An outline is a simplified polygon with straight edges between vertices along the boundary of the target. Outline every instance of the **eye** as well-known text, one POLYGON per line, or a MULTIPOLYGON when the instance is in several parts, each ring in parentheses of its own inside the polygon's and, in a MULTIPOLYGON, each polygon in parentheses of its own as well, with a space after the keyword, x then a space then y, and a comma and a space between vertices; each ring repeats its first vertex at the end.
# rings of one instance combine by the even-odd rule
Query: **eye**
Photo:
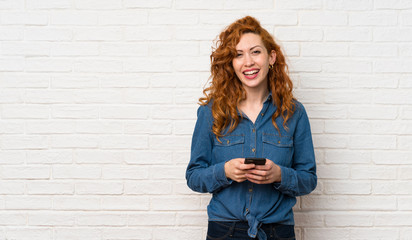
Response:
POLYGON ((237 53, 236 57, 240 57, 244 54, 241 53, 237 53))
POLYGON ((260 50, 256 50, 251 53, 255 54, 260 54, 262 52, 260 50))

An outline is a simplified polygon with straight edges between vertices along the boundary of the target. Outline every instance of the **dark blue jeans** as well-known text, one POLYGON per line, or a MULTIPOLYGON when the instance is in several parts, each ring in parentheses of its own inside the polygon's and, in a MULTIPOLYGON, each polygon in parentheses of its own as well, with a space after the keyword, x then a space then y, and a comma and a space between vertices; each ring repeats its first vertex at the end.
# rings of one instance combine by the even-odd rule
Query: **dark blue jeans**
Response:
MULTIPOLYGON (((247 222, 225 222, 209 221, 208 225, 207 240, 248 240, 253 239, 248 236, 247 231, 249 227, 247 222)), ((295 240, 295 234, 293 225, 267 224, 262 224, 261 229, 265 231, 268 240, 295 240)))

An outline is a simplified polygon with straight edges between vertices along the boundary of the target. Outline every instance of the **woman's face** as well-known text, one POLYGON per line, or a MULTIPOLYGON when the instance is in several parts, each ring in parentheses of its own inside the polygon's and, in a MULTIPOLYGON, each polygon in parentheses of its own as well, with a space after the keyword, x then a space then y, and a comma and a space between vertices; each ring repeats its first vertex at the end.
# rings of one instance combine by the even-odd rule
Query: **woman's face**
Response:
POLYGON ((257 90, 263 88, 267 89, 267 75, 269 70, 269 66, 275 63, 276 58, 276 54, 274 50, 269 54, 262 41, 260 36, 256 34, 252 33, 246 33, 241 36, 239 43, 236 45, 237 55, 232 61, 232 64, 236 74, 246 91, 254 89, 257 90))

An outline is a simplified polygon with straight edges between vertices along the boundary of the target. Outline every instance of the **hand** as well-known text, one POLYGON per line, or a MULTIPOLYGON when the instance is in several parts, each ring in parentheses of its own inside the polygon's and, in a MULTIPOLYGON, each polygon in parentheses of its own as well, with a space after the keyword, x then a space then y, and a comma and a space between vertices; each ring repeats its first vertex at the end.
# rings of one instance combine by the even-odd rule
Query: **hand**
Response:
POLYGON ((252 169, 248 170, 245 176, 248 181, 258 184, 268 184, 276 182, 281 182, 281 170, 279 166, 277 165, 272 161, 268 159, 267 159, 265 165, 257 165, 252 169))
POLYGON ((229 161, 225 163, 224 167, 225 173, 227 178, 229 178, 234 181, 238 182, 242 182, 246 180, 247 178, 245 175, 248 171, 254 168, 255 168, 255 164, 244 164, 244 158, 235 158, 237 159, 232 159, 229 161))

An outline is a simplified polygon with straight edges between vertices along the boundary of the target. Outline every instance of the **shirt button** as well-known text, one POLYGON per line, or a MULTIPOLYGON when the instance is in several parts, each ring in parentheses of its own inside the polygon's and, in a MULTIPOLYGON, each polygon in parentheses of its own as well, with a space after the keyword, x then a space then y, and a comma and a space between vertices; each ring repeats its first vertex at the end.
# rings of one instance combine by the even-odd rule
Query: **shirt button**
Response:
POLYGON ((251 188, 250 187, 249 192, 253 192, 253 189, 251 188))
POLYGON ((253 134, 256 130, 254 129, 252 129, 253 134))
POLYGON ((278 141, 278 144, 282 143, 280 142, 282 141, 278 141))
POLYGON ((231 141, 227 140, 227 144, 231 143, 229 142, 231 141))
POLYGON ((252 152, 255 152, 257 150, 254 148, 252 148, 252 152))
POLYGON ((261 116, 264 116, 264 113, 261 113, 261 116))
POLYGON ((249 212, 249 210, 250 209, 246 208, 246 212, 249 212))

